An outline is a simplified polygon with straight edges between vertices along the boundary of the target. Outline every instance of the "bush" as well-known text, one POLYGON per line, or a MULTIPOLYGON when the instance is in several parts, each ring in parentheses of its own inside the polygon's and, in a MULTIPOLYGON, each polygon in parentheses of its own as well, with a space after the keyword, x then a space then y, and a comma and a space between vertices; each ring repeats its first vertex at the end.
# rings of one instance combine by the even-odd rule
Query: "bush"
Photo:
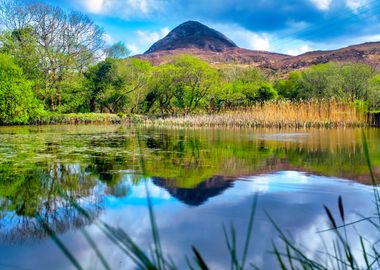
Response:
POLYGON ((11 57, 0 53, 0 124, 26 124, 33 118, 38 118, 44 114, 43 106, 34 96, 32 91, 31 84, 28 80, 26 80, 20 67, 16 65, 11 57))

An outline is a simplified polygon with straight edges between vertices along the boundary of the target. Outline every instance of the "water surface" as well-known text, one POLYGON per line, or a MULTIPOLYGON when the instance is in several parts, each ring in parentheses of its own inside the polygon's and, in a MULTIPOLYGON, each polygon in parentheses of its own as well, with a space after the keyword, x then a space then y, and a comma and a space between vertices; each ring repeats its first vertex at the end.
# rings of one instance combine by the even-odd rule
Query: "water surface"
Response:
MULTIPOLYGON (((298 242, 304 244, 311 253, 322 248, 323 242, 317 230, 329 227, 321 204, 329 205, 335 212, 337 197, 342 195, 349 220, 357 219, 356 211, 368 215, 373 212, 371 182, 362 146, 362 131, 358 129, 324 130, 244 130, 200 129, 196 130, 136 129, 117 126, 51 126, 47 127, 0 127, 0 269, 72 269, 70 262, 52 240, 41 224, 47 224, 75 256, 85 269, 102 269, 102 265, 83 234, 84 229, 93 238, 111 266, 116 269, 135 269, 127 257, 99 231, 94 222, 100 220, 127 231, 135 241, 146 250, 151 246, 150 224, 146 204, 146 184, 150 191, 165 252, 170 254, 180 269, 185 266, 185 255, 191 254, 191 245, 197 246, 213 269, 228 269, 229 263, 222 228, 223 224, 233 223, 238 233, 238 244, 243 242, 253 198, 258 193, 258 210, 255 222, 249 260, 262 269, 278 268, 276 260, 271 252, 277 233, 264 212, 269 213, 284 230, 289 231, 298 242), (91 215, 90 220, 73 207, 74 202, 91 215)), ((375 173, 380 165, 380 129, 365 130, 375 173)), ((377 239, 378 235, 369 233, 367 237, 377 239)), ((328 241, 330 235, 326 233, 321 237, 328 241)))

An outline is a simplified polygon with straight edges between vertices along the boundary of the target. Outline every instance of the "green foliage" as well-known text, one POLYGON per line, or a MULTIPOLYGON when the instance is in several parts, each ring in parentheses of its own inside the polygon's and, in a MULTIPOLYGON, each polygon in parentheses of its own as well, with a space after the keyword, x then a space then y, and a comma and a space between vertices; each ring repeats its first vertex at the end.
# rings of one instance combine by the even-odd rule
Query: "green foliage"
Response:
POLYGON ((123 42, 118 42, 110 46, 105 49, 105 53, 108 58, 120 59, 126 57, 130 54, 130 52, 127 48, 123 42))
POLYGON ((188 114, 198 110, 206 108, 207 104, 207 94, 211 92, 215 86, 218 78, 218 73, 207 63, 199 59, 185 55, 176 58, 173 62, 156 67, 153 69, 149 86, 149 91, 146 97, 146 111, 158 111, 162 114, 173 114, 175 113, 188 114))
POLYGON ((218 78, 218 73, 207 63, 199 59, 189 56, 182 56, 175 60, 173 64, 176 70, 174 81, 174 104, 179 110, 185 114, 191 113, 198 109, 205 108, 206 106, 206 96, 212 89, 215 85, 218 78))
POLYGON ((20 67, 15 64, 11 57, 6 55, 0 54, 0 124, 25 124, 32 118, 37 118, 43 114, 43 110, 40 104, 33 94, 30 83, 25 78, 20 67))
POLYGON ((333 99, 343 101, 368 100, 371 94, 370 89, 371 82, 373 75, 373 71, 369 66, 364 64, 336 63, 328 63, 310 67, 302 71, 296 71, 289 74, 289 78, 286 80, 280 80, 276 82, 275 87, 279 93, 280 96, 286 99, 296 100, 297 99, 333 99))
POLYGON ((380 74, 376 74, 369 82, 368 93, 368 99, 367 97, 368 102, 369 110, 379 110, 380 108, 380 74))
POLYGON ((89 91, 90 111, 93 112, 118 112, 123 110, 127 102, 127 97, 123 91, 121 91, 125 86, 125 80, 118 71, 118 66, 116 60, 109 58, 89 68, 85 75, 85 85, 89 91))
POLYGON ((301 79, 302 73, 298 71, 294 71, 289 74, 288 79, 284 80, 278 80, 275 84, 275 86, 274 86, 278 93, 280 98, 292 100, 296 100, 305 99, 306 97, 304 91, 302 91, 302 86, 301 79))

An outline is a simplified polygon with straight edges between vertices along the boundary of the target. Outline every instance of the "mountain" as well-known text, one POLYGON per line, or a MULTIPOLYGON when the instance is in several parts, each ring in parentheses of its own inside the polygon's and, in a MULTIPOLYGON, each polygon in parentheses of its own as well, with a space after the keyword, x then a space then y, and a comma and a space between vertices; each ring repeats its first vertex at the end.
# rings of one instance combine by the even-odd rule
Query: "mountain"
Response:
POLYGON ((236 44, 221 33, 204 25, 199 22, 193 21, 188 21, 174 28, 168 35, 151 46, 149 50, 144 54, 154 53, 154 52, 171 50, 187 48, 188 49, 193 48, 216 52, 221 52, 228 48, 237 48, 236 44))
POLYGON ((326 63, 331 61, 338 62, 358 62, 368 64, 376 68, 380 68, 380 42, 365 43, 335 50, 323 51, 314 51, 305 53, 297 56, 293 56, 265 51, 250 50, 237 47, 235 43, 221 33, 198 22, 193 21, 189 21, 180 25, 171 31, 167 36, 153 44, 149 50, 142 55, 137 55, 136 57, 150 61, 153 65, 156 65, 170 61, 174 56, 182 54, 190 54, 199 57, 212 64, 227 63, 233 64, 250 65, 283 73, 287 73, 296 69, 301 69, 311 65, 326 63))

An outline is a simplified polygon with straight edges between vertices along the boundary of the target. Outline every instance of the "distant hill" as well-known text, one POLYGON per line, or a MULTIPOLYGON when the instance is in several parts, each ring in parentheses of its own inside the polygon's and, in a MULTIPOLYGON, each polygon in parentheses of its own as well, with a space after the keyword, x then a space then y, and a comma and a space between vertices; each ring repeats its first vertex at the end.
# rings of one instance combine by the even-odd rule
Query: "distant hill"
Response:
POLYGON ((137 55, 136 57, 147 60, 156 65, 169 61, 173 56, 183 54, 190 54, 201 58, 213 64, 224 63, 252 65, 285 73, 297 69, 301 69, 308 66, 332 61, 337 62, 360 62, 369 64, 377 68, 380 68, 380 42, 365 43, 351 46, 337 50, 308 52, 297 56, 293 56, 282 54, 263 51, 250 50, 237 47, 235 43, 221 33, 198 22, 193 21, 189 21, 180 25, 171 31, 167 36, 153 44, 149 50, 142 55, 137 55))

